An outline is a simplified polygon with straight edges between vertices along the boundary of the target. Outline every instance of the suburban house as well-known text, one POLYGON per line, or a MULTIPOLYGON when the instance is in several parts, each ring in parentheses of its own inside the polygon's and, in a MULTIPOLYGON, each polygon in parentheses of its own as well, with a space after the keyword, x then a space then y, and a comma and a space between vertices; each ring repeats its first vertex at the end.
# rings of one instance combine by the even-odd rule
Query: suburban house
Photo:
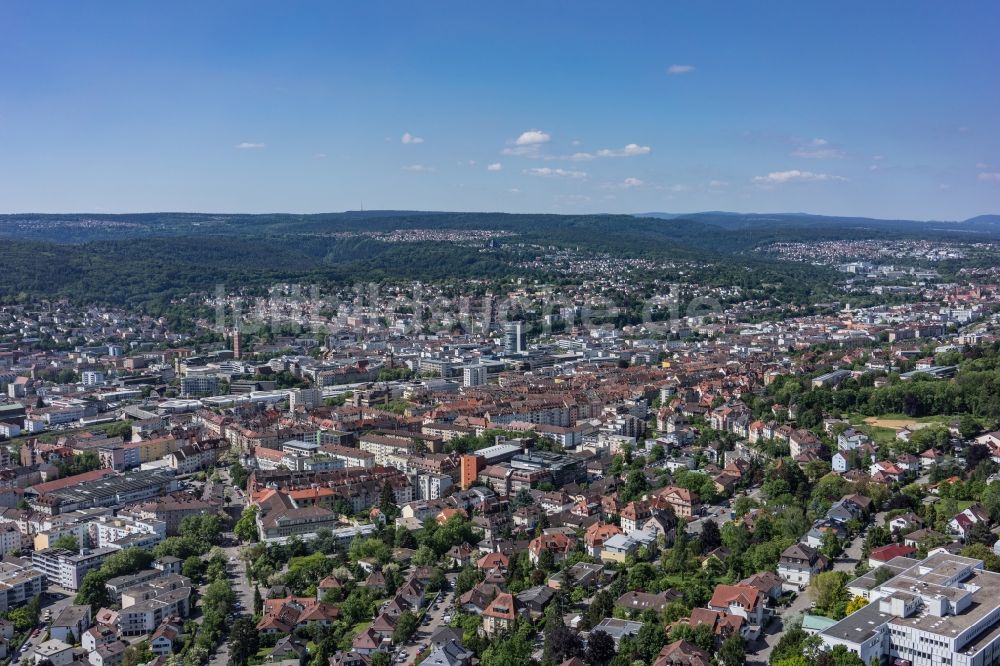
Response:
POLYGON ((781 553, 777 569, 778 575, 785 581, 787 589, 800 590, 805 589, 810 583, 813 576, 825 569, 828 563, 826 558, 816 549, 804 543, 796 543, 791 546, 781 553))
POLYGON ((766 608, 766 598, 754 587, 747 585, 720 585, 716 586, 712 597, 707 606, 711 610, 725 612, 743 617, 747 623, 742 632, 745 639, 750 640, 755 640, 759 637, 767 617, 766 608))

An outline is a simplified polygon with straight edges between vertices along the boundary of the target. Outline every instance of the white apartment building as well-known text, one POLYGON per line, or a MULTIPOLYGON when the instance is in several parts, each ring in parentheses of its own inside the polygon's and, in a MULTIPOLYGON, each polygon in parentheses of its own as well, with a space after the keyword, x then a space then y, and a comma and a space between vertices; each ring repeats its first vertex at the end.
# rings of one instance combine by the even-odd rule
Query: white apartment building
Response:
POLYGON ((463 386, 468 387, 475 387, 487 384, 487 379, 488 371, 485 365, 478 364, 463 367, 463 386))
POLYGON ((91 542, 98 548, 109 546, 126 537, 138 534, 148 534, 157 536, 157 541, 161 541, 166 538, 166 523, 160 520, 150 519, 139 519, 126 516, 102 516, 89 525, 91 542))
POLYGON ((299 406, 309 409, 322 406, 323 402, 323 395, 321 389, 300 388, 289 391, 289 408, 293 413, 299 406))
POLYGON ((85 574, 92 569, 99 567, 110 554, 118 551, 118 549, 109 547, 92 550, 82 549, 80 553, 54 548, 32 552, 31 559, 32 568, 44 574, 51 583, 73 591, 78 590, 85 574))
POLYGON ((42 593, 45 588, 45 578, 43 574, 28 566, 27 560, 20 560, 13 558, 5 561, 0 561, 0 612, 5 612, 23 604, 34 597, 42 593))
POLYGON ((83 385, 89 387, 103 385, 105 381, 105 377, 103 372, 95 371, 84 371, 81 375, 83 385))
POLYGON ((934 551, 925 559, 902 570, 896 576, 870 591, 871 603, 818 634, 826 650, 840 644, 859 656, 866 665, 874 659, 903 666, 990 666, 1000 661, 1000 574, 984 570, 984 563, 980 560, 953 555, 941 549, 934 551))
POLYGON ((413 482, 416 493, 416 499, 421 500, 427 500, 438 499, 442 497, 445 491, 453 485, 451 477, 443 474, 428 472, 423 472, 415 475, 413 482))

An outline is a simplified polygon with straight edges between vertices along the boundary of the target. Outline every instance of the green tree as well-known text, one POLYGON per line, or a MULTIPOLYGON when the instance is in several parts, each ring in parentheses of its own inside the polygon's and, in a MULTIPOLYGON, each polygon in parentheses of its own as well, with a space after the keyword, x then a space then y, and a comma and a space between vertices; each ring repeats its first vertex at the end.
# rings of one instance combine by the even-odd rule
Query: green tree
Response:
POLYGON ((657 655, 665 643, 666 635, 662 627, 658 623, 644 623, 636 636, 635 647, 638 657, 645 663, 650 664, 655 660, 657 655))
POLYGON ((243 541, 248 542, 253 542, 258 540, 258 532, 256 519, 259 509, 256 505, 249 505, 244 509, 236 523, 233 530, 236 536, 243 541))
POLYGON ((62 549, 77 552, 80 547, 79 541, 75 535, 69 534, 65 534, 54 540, 50 547, 62 549))
POLYGON ((622 502, 629 502, 640 499, 649 489, 649 484, 642 470, 633 470, 628 473, 625 485, 620 494, 622 502))
POLYGON ((721 666, 743 666, 746 662, 746 654, 742 638, 737 634, 733 634, 724 641, 720 647, 718 656, 721 666))
POLYGON ((586 656, 587 662, 593 666, 604 666, 610 662, 615 656, 615 644, 613 638, 608 634, 601 630, 595 630, 590 633, 587 643, 586 656))
POLYGON ((200 579, 205 569, 205 563, 200 556, 192 555, 184 560, 181 571, 181 574, 195 581, 200 579))
POLYGON ((394 644, 399 645, 404 643, 413 633, 419 625, 419 621, 416 615, 409 610, 405 610, 399 616, 393 631, 392 638, 394 644))
POLYGON ((817 610, 834 619, 841 619, 846 612, 846 608, 848 601, 848 592, 846 587, 847 577, 844 572, 836 571, 828 571, 817 574, 810 583, 810 593, 816 604, 817 610))
POLYGON ((231 626, 228 646, 230 663, 239 666, 246 666, 258 650, 258 642, 259 636, 255 624, 250 618, 240 617, 231 626))
POLYGON ((233 486, 238 488, 245 489, 246 487, 249 476, 249 471, 238 462, 234 462, 229 468, 230 476, 233 486))
POLYGON ((385 515, 387 519, 392 520, 398 515, 399 510, 392 487, 391 487, 388 482, 382 485, 379 506, 380 511, 385 515))
POLYGON ((848 603, 845 611, 847 615, 849 615, 867 606, 869 601, 859 596, 854 596, 848 603))

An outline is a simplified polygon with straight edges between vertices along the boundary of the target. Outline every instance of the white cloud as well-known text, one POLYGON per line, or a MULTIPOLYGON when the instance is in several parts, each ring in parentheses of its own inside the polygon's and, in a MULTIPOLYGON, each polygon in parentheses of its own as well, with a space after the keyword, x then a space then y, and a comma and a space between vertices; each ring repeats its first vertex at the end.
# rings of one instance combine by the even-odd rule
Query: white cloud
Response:
POLYGON ((406 144, 420 144, 424 143, 424 139, 421 137, 413 135, 406 131, 401 138, 401 143, 406 144))
POLYGON ((672 64, 667 70, 668 74, 673 76, 687 74, 696 70, 695 66, 687 64, 672 64))
POLYGON ((752 179, 752 182, 759 185, 778 185, 795 182, 844 181, 848 179, 838 176, 794 169, 786 171, 772 172, 765 176, 757 176, 752 179))
POLYGON ((328 156, 324 153, 320 152, 313 155, 314 159, 324 159, 328 156))
POLYGON ((991 164, 983 162, 979 162, 974 166, 978 169, 987 169, 991 168, 991 164))
POLYGON ((574 170, 566 170, 559 168, 540 167, 542 168, 533 168, 525 170, 524 173, 530 175, 546 177, 559 177, 579 179, 587 176, 587 172, 574 170))
POLYGON ((551 136, 546 132, 534 129, 523 132, 514 142, 516 146, 527 146, 547 143, 551 140, 551 136))
POLYGON ((722 180, 712 180, 708 183, 710 188, 718 189, 727 187, 730 184, 726 181, 722 180))
POLYGON ((643 180, 633 177, 628 177, 623 181, 622 185, 626 188, 640 187, 645 184, 643 180))
POLYGON ((261 143, 247 142, 241 142, 234 147, 238 149, 245 150, 261 149, 265 147, 265 144, 261 143))
POLYGON ((669 190, 676 193, 690 191, 691 187, 687 185, 681 184, 675 184, 670 187, 669 190))
POLYGON ((978 174, 978 180, 985 182, 995 182, 1000 183, 1000 172, 983 172, 978 174))
POLYGON ((417 163, 419 164, 404 165, 402 168, 407 171, 414 172, 431 172, 435 170, 434 168, 429 166, 417 163))
POLYGON ((642 146, 634 143, 630 143, 620 149, 602 149, 597 152, 597 156, 602 157, 629 157, 649 154, 652 149, 648 146, 642 146))
POLYGON ((812 159, 842 159, 847 156, 845 151, 830 144, 828 140, 820 138, 816 138, 801 145, 791 153, 793 156, 812 159))
POLYGON ((497 172, 501 171, 503 167, 501 163, 497 162, 498 163, 492 163, 487 166, 487 171, 497 172))

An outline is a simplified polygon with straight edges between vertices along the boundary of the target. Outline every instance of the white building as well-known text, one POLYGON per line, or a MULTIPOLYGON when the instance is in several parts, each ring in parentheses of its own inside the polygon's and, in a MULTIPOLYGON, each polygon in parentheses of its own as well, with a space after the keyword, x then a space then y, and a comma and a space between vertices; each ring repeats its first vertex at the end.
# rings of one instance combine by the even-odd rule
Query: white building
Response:
POLYGON ((166 538, 166 523, 160 520, 131 518, 123 515, 114 517, 108 516, 102 516, 90 524, 91 542, 98 548, 109 546, 126 537, 138 534, 156 535, 158 542, 166 538))
POLYGON ((997 662, 1000 651, 1000 574, 984 570, 983 561, 950 554, 938 549, 921 561, 901 571, 896 576, 870 591, 871 603, 818 634, 826 650, 842 644, 867 664, 873 659, 909 666, 990 666, 997 662))
POLYGON ((41 593, 44 589, 45 578, 43 574, 25 565, 27 561, 11 558, 5 561, 0 561, 0 612, 6 612, 25 603, 41 593))
POLYGON ((202 395, 207 396, 216 395, 219 390, 219 379, 215 376, 188 375, 181 379, 181 395, 185 397, 202 395))
POLYGON ((447 489, 453 485, 452 478, 446 475, 437 473, 426 472, 417 474, 413 482, 418 500, 429 500, 441 498, 447 489))
POLYGON ((524 322, 520 321, 504 322, 503 329, 503 348, 505 354, 519 354, 526 351, 524 328, 524 322))
POLYGON ((487 384, 487 377, 488 373, 487 366, 480 364, 465 366, 463 369, 463 386, 468 387, 475 387, 487 384))
POLYGON ((89 387, 103 385, 105 381, 105 377, 103 373, 98 371, 84 371, 81 376, 83 385, 89 387))
POLYGON ((44 574, 51 583, 73 591, 78 590, 85 574, 92 569, 98 568, 109 555, 119 550, 108 547, 93 550, 83 549, 78 553, 56 548, 50 548, 40 551, 33 551, 31 557, 32 568, 44 574))
POLYGON ((295 389, 289 392, 289 409, 294 412, 300 406, 308 410, 323 405, 323 395, 321 389, 299 388, 301 389, 295 389))

